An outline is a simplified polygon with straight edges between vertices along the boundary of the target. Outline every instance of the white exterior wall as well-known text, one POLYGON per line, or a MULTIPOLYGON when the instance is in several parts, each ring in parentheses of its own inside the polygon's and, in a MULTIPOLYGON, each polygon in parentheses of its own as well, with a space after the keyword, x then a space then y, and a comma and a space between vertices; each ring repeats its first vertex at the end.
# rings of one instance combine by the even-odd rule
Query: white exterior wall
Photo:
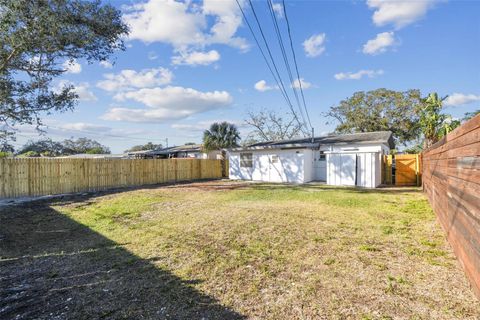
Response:
MULTIPOLYGON (((238 152, 229 152, 229 178, 236 180, 249 180, 271 182, 305 183, 315 180, 316 176, 314 165, 315 150, 307 149, 298 149, 280 150, 265 150, 238 152), (252 153, 253 167, 249 168, 240 167, 240 153, 252 153), (272 155, 278 155, 278 163, 271 163, 272 155)), ((351 145, 341 145, 321 146, 320 150, 326 153, 326 176, 327 184, 334 185, 347 185, 374 188, 381 184, 381 155, 389 153, 389 147, 382 144, 355 144, 351 145)))
POLYGON ((266 150, 256 151, 234 152, 229 152, 229 178, 236 180, 247 180, 272 182, 302 183, 312 181, 313 171, 312 169, 313 159, 312 151, 305 149, 293 149, 291 150, 266 150), (240 167, 240 153, 252 153, 253 166, 250 168, 240 167), (272 163, 272 156, 278 156, 278 163, 272 163))
POLYGON ((350 144, 348 145, 322 145, 319 150, 332 153, 348 153, 369 152, 380 152, 384 154, 389 154, 389 147, 383 144, 350 144))
POLYGON ((212 152, 204 153, 196 153, 191 157, 194 157, 198 159, 220 159, 222 158, 221 154, 222 155, 221 151, 210 151, 212 152))

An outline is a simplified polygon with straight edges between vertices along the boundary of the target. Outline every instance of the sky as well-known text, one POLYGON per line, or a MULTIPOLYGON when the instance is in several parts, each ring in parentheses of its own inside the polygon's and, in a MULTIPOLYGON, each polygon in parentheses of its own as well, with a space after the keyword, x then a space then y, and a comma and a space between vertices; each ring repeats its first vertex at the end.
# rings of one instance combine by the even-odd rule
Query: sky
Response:
MULTIPOLYGON (((235 0, 175 1, 171 0, 123 1, 108 1, 122 11, 124 20, 132 30, 125 40, 127 50, 116 52, 109 61, 90 64, 82 60, 64 63, 67 72, 52 83, 55 88, 69 83, 75 85, 80 101, 74 111, 51 115, 45 118, 47 136, 55 140, 83 137, 95 139, 110 148, 113 153, 120 153, 132 146, 149 142, 173 145, 202 141, 202 133, 212 122, 225 120, 238 125, 244 138, 250 130, 244 123, 248 111, 273 110, 280 115, 288 111, 288 107, 249 30, 235 0)), ((457 118, 480 108, 480 1, 442 0, 408 1, 299 1, 287 0, 285 4, 308 113, 317 136, 334 131, 335 123, 323 116, 329 109, 355 92, 384 88, 396 90, 420 89, 423 95, 436 91, 441 96, 450 96, 444 101, 445 111, 457 118)), ((266 2, 258 0, 252 2, 286 88, 293 99, 292 91, 266 2)), ((277 0, 273 5, 284 41, 288 39, 282 2, 277 0)), ((31 127, 21 127, 17 136, 16 147, 40 136, 31 127)), ((240 0, 249 22, 256 27, 251 7, 246 0, 240 0)))

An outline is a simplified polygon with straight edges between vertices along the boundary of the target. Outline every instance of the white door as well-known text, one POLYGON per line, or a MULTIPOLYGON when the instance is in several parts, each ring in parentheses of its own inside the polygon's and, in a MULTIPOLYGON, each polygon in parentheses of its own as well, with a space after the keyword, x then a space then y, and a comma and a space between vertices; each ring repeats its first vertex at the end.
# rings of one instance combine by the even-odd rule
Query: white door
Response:
POLYGON ((356 180, 356 154, 336 154, 328 154, 327 165, 328 170, 327 175, 327 183, 331 185, 355 186, 356 180))
POLYGON ((274 182, 281 182, 281 174, 279 170, 279 159, 278 155, 273 154, 269 154, 271 155, 268 155, 268 166, 269 181, 274 182))
POLYGON ((325 154, 321 151, 315 151, 314 154, 314 175, 315 180, 320 181, 326 181, 326 172, 327 174, 326 159, 325 154))
POLYGON ((341 168, 340 175, 341 173, 340 181, 341 185, 350 186, 355 186, 356 178, 356 154, 341 154, 341 168))

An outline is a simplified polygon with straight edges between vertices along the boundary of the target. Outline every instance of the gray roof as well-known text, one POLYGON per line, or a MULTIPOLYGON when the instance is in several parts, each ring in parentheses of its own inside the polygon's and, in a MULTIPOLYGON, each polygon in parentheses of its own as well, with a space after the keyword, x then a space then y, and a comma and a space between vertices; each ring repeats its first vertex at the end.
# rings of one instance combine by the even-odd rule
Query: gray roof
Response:
POLYGON ((232 151, 241 150, 252 150, 271 149, 314 148, 321 145, 348 144, 366 144, 379 143, 384 144, 394 149, 394 142, 391 131, 378 131, 376 132, 358 133, 350 134, 332 135, 317 137, 312 140, 311 138, 294 139, 290 140, 275 141, 271 141, 252 144, 241 148, 233 148, 232 151))
POLYGON ((88 154, 85 153, 81 154, 76 154, 62 157, 65 158, 108 158, 125 158, 128 156, 125 154, 88 154))
POLYGON ((148 150, 137 152, 131 152, 128 154, 136 154, 155 155, 167 155, 180 152, 191 152, 189 153, 201 152, 202 145, 200 144, 193 144, 191 145, 186 145, 169 147, 155 150, 148 150))

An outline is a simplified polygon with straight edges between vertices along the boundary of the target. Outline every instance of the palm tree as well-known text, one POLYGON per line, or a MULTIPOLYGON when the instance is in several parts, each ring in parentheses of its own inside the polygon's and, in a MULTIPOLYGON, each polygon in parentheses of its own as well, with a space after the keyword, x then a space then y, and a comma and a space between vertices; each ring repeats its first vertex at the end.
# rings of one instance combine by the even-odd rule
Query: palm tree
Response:
POLYGON ((452 119, 450 115, 441 113, 443 101, 448 97, 440 98, 437 93, 430 93, 428 97, 423 100, 420 112, 420 124, 424 137, 424 149, 428 148, 451 131, 460 125, 460 121, 452 119))
POLYGON ((222 154, 222 175, 226 177, 226 153, 224 149, 228 148, 237 147, 240 139, 240 135, 237 127, 233 124, 224 121, 220 123, 214 122, 210 127, 210 129, 204 131, 203 138, 203 150, 207 152, 215 150, 221 150, 222 154))

